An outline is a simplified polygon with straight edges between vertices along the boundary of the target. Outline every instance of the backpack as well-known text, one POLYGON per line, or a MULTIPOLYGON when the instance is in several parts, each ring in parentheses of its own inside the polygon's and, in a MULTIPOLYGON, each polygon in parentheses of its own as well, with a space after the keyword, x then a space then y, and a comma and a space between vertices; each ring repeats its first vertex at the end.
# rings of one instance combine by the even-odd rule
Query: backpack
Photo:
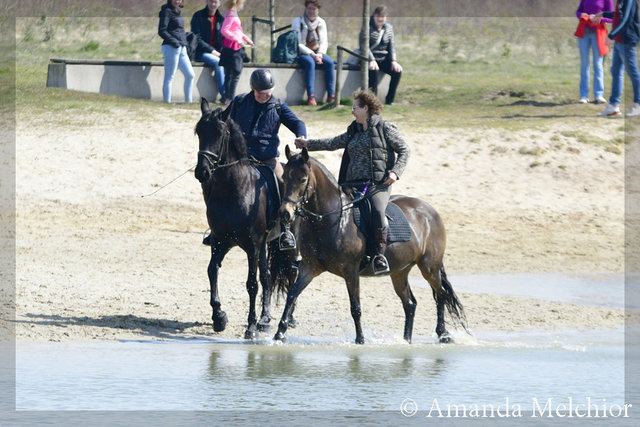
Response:
POLYGON ((274 63, 294 63, 297 61, 298 53, 298 34, 296 30, 292 30, 283 34, 278 37, 276 47, 273 49, 271 61, 274 63))
POLYGON ((190 60, 193 61, 195 60, 195 55, 198 45, 198 37, 192 32, 188 32, 186 33, 187 45, 187 53, 190 60))

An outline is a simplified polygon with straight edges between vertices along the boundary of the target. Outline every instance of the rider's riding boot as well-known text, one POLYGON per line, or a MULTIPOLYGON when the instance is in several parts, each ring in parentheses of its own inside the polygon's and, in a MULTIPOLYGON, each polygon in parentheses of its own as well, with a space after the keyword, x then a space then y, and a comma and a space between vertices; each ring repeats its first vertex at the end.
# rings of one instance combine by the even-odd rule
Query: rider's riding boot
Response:
POLYGON ((290 231, 288 226, 282 225, 283 230, 279 238, 279 248, 282 250, 292 250, 296 248, 296 241, 295 237, 291 231, 290 231))
POLYGON ((387 241, 387 228, 379 228, 374 230, 374 239, 376 243, 377 254, 374 258, 373 263, 374 275, 382 274, 390 271, 389 267, 388 262, 384 255, 386 249, 387 241))

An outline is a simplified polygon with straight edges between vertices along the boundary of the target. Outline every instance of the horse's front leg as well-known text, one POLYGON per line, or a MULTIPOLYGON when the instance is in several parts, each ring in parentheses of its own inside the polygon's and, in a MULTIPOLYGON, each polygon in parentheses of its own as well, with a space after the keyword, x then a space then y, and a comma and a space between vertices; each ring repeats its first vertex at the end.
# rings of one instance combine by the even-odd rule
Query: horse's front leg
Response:
POLYGON ((248 326, 245 335, 245 339, 249 339, 254 340, 258 338, 256 307, 256 300, 258 292, 258 282, 257 277, 258 261, 260 254, 260 247, 256 245, 253 249, 247 252, 249 269, 248 274, 248 278, 246 283, 246 287, 249 295, 249 305, 248 326))
POLYGON ((269 324, 271 319, 270 310, 270 306, 272 283, 272 276, 269 268, 268 259, 268 244, 266 234, 261 246, 259 262, 260 280, 263 289, 262 302, 262 310, 260 318, 257 325, 258 330, 267 332, 270 328, 269 324))
POLYGON ((364 337, 361 325, 361 307, 360 300, 359 277, 359 272, 356 270, 345 273, 345 280, 349 296, 351 312, 355 325, 356 335, 355 344, 364 344, 364 337))
POLYGON ((212 237, 211 246, 211 257, 208 269, 208 274, 210 285, 210 304, 213 310, 212 318, 213 322, 213 327, 215 332, 220 332, 225 329, 228 322, 228 318, 226 314, 221 308, 221 304, 218 292, 217 279, 218 281, 218 274, 221 263, 229 249, 228 245, 223 243, 212 237))
POLYGON ((274 337, 274 340, 284 341, 286 331, 290 325, 290 321, 293 319, 292 315, 297 298, 312 280, 315 276, 311 270, 307 268, 303 260, 300 266, 297 280, 293 286, 288 292, 286 304, 278 327, 278 331, 274 337))

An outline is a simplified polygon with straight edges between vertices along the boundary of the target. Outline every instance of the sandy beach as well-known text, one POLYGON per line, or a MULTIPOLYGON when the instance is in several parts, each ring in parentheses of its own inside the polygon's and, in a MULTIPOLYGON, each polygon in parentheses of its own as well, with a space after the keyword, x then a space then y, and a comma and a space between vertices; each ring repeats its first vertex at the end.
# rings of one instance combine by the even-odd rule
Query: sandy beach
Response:
MULTIPOLYGON (((189 109, 167 109, 163 118, 128 117, 127 111, 55 112, 34 118, 19 106, 17 120, 17 226, 16 310, 18 343, 132 339, 159 340, 199 337, 242 338, 247 321, 246 260, 243 251, 234 248, 222 264, 219 289, 223 307, 230 319, 225 332, 213 333, 206 271, 210 250, 200 243, 207 226, 200 185, 190 172, 154 195, 143 198, 195 165, 198 146, 193 130, 200 111, 189 109)), ((448 275, 485 273, 554 272, 622 272, 624 268, 624 155, 595 144, 586 144, 571 136, 571 125, 561 123, 540 131, 522 130, 435 128, 417 131, 399 126, 413 151, 409 166, 392 192, 414 196, 430 202, 443 217, 448 234, 445 264, 448 275)), ((574 328, 588 329, 623 325, 625 312, 617 308, 567 304, 485 294, 461 293, 471 331, 574 328)), ((315 279, 298 300, 296 335, 342 337, 350 341, 355 336, 345 286, 341 279, 326 273, 315 279)), ((365 334, 389 335, 401 340, 404 315, 389 278, 362 279, 361 294, 365 334)), ((435 329, 435 306, 429 289, 413 288, 419 305, 413 335, 431 335, 435 329)), ((306 122, 311 138, 341 134, 351 120, 340 122, 306 122)), ((620 120, 598 120, 591 129, 580 129, 607 139, 623 136, 620 120)), ((334 174, 338 170, 341 152, 315 154, 334 174)), ((277 325, 284 304, 272 302, 273 327, 277 325)), ((293 145, 293 136, 283 127, 280 134, 283 144, 293 145)))

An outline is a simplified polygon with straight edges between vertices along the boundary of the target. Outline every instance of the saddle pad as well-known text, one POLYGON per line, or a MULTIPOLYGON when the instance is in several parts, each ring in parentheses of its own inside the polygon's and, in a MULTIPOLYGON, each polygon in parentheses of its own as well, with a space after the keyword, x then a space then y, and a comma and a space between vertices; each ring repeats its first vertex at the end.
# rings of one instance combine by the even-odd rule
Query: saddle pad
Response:
MULTIPOLYGON (((406 242, 411 240, 412 232, 406 217, 400 208, 392 202, 388 202, 385 214, 389 221, 387 243, 389 244, 395 242, 406 242)), ((363 213, 362 215, 361 209, 362 203, 358 203, 353 210, 354 216, 354 220, 358 228, 367 236, 370 234, 367 229, 367 226, 362 219, 363 213)))

